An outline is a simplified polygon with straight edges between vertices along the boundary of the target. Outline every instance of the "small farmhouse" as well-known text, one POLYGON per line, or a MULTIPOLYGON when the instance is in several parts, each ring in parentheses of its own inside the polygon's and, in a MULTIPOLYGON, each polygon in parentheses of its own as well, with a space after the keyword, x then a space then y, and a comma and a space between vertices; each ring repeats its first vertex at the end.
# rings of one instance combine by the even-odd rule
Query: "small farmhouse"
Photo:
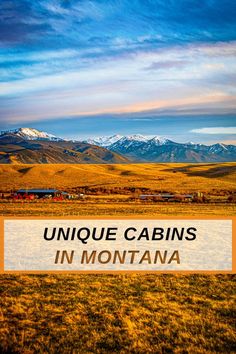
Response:
POLYGON ((21 197, 28 196, 32 196, 38 198, 45 198, 50 197, 55 198, 64 198, 68 197, 68 193, 66 192, 60 191, 56 189, 21 189, 16 192, 17 197, 18 196, 23 196, 21 197))

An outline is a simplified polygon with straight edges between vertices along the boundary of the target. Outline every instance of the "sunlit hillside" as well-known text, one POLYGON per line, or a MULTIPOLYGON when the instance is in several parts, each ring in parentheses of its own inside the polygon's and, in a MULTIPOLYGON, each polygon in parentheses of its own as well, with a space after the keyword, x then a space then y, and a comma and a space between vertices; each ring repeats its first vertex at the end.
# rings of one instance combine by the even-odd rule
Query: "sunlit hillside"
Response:
POLYGON ((86 188, 95 189, 104 188, 111 191, 115 188, 144 188, 157 191, 182 192, 190 192, 197 191, 208 192, 215 189, 222 190, 236 190, 236 163, 198 164, 169 163, 165 164, 156 164, 96 165, 81 164, 79 165, 68 165, 63 164, 55 165, 0 165, 0 185, 1 191, 6 191, 22 188, 54 188, 77 191, 82 188, 86 188))

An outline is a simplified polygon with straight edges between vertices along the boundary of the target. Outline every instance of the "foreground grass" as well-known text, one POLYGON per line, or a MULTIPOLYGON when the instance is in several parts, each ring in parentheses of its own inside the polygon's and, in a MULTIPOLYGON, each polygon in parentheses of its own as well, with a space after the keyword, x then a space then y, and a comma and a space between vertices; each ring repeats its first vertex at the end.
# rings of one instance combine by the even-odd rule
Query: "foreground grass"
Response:
POLYGON ((0 352, 5 353, 112 353, 231 353, 236 351, 236 341, 234 321, 236 315, 235 300, 235 277, 230 275, 74 275, 5 275, 0 277, 2 283, 0 288, 1 318, 0 341, 0 352))
POLYGON ((98 203, 80 202, 75 201, 61 202, 0 202, 0 215, 5 216, 92 216, 99 216, 103 217, 110 216, 130 216, 135 217, 144 216, 148 217, 169 216, 204 216, 208 215, 215 216, 232 216, 236 215, 236 204, 228 204, 224 203, 214 204, 203 204, 165 203, 124 203, 102 202, 98 203))

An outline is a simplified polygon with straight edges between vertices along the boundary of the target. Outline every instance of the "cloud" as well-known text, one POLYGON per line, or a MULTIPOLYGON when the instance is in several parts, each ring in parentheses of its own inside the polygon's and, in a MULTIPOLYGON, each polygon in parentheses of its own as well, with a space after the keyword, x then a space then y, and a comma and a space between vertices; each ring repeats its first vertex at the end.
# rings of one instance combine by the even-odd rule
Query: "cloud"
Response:
POLYGON ((190 130, 191 133, 204 134, 223 135, 231 135, 236 134, 236 127, 205 127, 207 128, 194 129, 190 130))
POLYGON ((79 116, 112 113, 116 114, 133 113, 136 117, 144 112, 156 114, 190 115, 216 113, 228 114, 236 111, 236 92, 235 81, 236 63, 235 59, 236 51, 236 3, 232 0, 206 0, 200 2, 196 0, 173 0, 169 1, 157 0, 139 0, 132 2, 128 0, 111 1, 107 0, 40 0, 36 2, 28 0, 11 0, 0 2, 0 35, 2 39, 0 43, 0 97, 2 102, 0 108, 1 119, 10 121, 15 120, 59 119, 66 116, 79 116))
POLYGON ((188 60, 183 60, 179 59, 181 60, 168 60, 156 62, 154 62, 149 66, 144 69, 149 71, 151 71, 167 69, 178 68, 182 68, 186 66, 186 65, 190 63, 188 60))
POLYGON ((139 0, 132 2, 128 0, 115 1, 111 0, 41 0, 37 1, 25 0, 0 1, 0 33, 2 42, 23 45, 29 43, 33 46, 39 45, 44 48, 49 47, 57 48, 61 46, 75 45, 80 48, 86 46, 94 35, 101 40, 101 46, 105 44, 105 48, 112 47, 116 38, 120 38, 118 45, 119 49, 124 49, 134 43, 140 48, 157 47, 164 44, 183 44, 195 42, 202 43, 207 41, 220 42, 235 40, 236 26, 236 4, 234 0, 207 0, 203 1, 191 0, 173 0, 169 1, 157 0, 139 0), (103 40, 108 32, 109 36, 104 44, 103 40))

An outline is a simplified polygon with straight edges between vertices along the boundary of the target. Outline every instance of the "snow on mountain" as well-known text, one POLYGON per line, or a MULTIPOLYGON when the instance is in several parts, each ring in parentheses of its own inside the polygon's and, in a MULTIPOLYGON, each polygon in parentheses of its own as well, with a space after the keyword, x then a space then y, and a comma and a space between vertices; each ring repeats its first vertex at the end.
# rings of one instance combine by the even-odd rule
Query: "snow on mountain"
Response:
POLYGON ((194 143, 190 142, 186 143, 178 143, 163 137, 155 136, 146 136, 135 134, 136 135, 121 136, 117 135, 110 137, 103 137, 88 141, 88 143, 99 144, 104 144, 105 147, 110 150, 116 152, 136 161, 165 162, 203 162, 207 161, 211 162, 218 161, 234 161, 236 158, 236 146, 221 144, 220 143, 209 146, 202 144, 194 143))
POLYGON ((138 141, 145 142, 149 140, 150 138, 150 137, 139 134, 136 134, 132 135, 124 136, 123 138, 127 140, 134 141, 138 141))
POLYGON ((108 148, 108 149, 116 151, 120 150, 122 153, 122 151, 126 151, 130 148, 134 149, 143 145, 146 141, 144 137, 138 136, 125 136, 123 137, 114 143, 106 147, 108 148))
POLYGON ((148 140, 148 142, 159 146, 162 145, 174 143, 174 142, 166 138, 157 136, 152 137, 154 138, 148 140))
MULTIPOLYGON (((236 161, 236 145, 228 145, 221 143, 217 143, 209 146, 207 145, 189 142, 185 143, 178 143, 163 137, 155 136, 146 136, 138 134, 124 136, 120 135, 105 136, 83 141, 87 143, 108 149, 112 153, 117 153, 127 158, 132 161, 143 162, 217 162, 236 161)), ((2 142, 8 140, 17 139, 21 141, 20 137, 26 140, 42 140, 60 142, 60 141, 69 142, 51 134, 31 128, 18 128, 20 129, 6 131, 2 131, 0 135, 2 142)), ((74 141, 77 145, 78 141, 74 141)))
POLYGON ((87 143, 105 147, 108 147, 118 142, 118 141, 122 143, 122 142, 129 141, 131 142, 140 141, 140 142, 147 141, 151 138, 150 137, 137 134, 125 136, 117 134, 116 135, 108 136, 104 136, 100 137, 90 138, 84 141, 85 142, 87 143))
POLYGON ((135 135, 125 136, 113 144, 107 147, 109 149, 113 151, 119 152, 119 153, 124 155, 129 154, 132 156, 136 156, 137 152, 140 157, 142 157, 145 155, 152 155, 153 153, 158 147, 163 146, 170 144, 170 145, 175 143, 168 139, 157 136, 146 136, 140 135, 135 135))
POLYGON ((213 153, 217 153, 221 152, 226 151, 228 150, 228 146, 222 143, 219 143, 215 144, 211 146, 210 146, 209 150, 213 153))
POLYGON ((1 132, 1 136, 10 134, 13 135, 20 137, 27 140, 42 140, 59 141, 63 141, 63 139, 55 136, 51 134, 31 128, 19 128, 19 129, 4 131, 1 132))
POLYGON ((90 138, 84 141, 87 143, 105 147, 109 147, 114 144, 118 143, 121 144, 130 145, 131 143, 140 142, 151 142, 159 144, 164 144, 170 142, 168 139, 156 136, 145 136, 140 134, 136 134, 124 136, 120 135, 116 134, 118 135, 106 136, 91 138, 90 138))
POLYGON ((121 139, 124 136, 120 135, 113 135, 111 136, 104 136, 100 137, 90 138, 86 140, 83 141, 85 142, 94 145, 100 146, 104 147, 109 146, 114 143, 121 139))

